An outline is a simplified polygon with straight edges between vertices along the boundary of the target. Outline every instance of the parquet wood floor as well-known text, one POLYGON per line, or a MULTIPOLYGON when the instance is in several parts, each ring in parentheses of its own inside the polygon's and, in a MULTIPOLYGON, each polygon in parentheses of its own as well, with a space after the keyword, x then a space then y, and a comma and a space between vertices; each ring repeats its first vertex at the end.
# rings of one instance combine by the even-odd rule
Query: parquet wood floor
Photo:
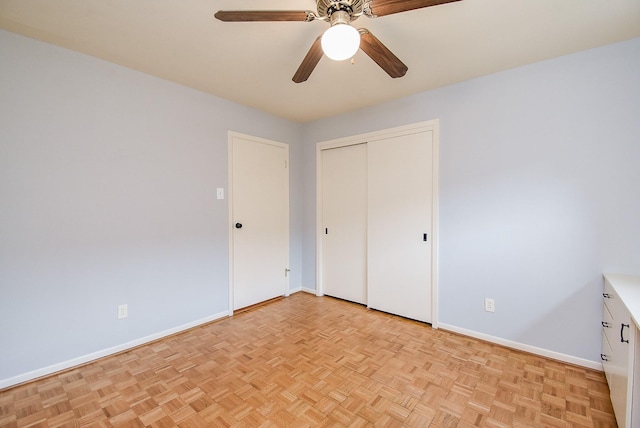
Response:
POLYGON ((0 392, 0 426, 7 427, 346 427, 616 427, 604 374, 446 332, 418 323, 331 298, 299 293, 217 322, 74 369, 0 392))

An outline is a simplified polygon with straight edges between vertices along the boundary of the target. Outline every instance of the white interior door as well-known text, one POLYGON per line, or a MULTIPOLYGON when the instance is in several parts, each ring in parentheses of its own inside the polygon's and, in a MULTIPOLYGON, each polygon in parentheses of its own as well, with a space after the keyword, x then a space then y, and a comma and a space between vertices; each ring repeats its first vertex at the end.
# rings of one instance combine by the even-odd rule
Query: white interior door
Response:
POLYGON ((363 304, 366 304, 367 290, 366 274, 367 270, 367 250, 366 246, 367 232, 367 151, 366 144, 354 145, 323 150, 322 155, 322 232, 323 246, 322 281, 324 294, 363 304))
POLYGON ((431 284, 432 236, 432 163, 433 133, 429 131, 368 142, 368 307, 426 322, 431 322, 432 290, 431 284))
POLYGON ((230 134, 230 163, 231 201, 231 242, 230 297, 232 310, 252 305, 269 299, 287 294, 287 280, 285 271, 288 267, 289 249, 289 217, 288 166, 288 145, 236 134, 230 134))

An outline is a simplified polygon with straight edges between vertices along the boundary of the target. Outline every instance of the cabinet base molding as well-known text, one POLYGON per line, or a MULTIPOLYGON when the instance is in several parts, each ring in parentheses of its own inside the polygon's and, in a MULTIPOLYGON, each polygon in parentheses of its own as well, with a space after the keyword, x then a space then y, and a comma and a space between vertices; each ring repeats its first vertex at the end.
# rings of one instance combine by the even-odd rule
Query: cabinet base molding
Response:
POLYGON ((566 363, 599 371, 603 371, 602 363, 598 361, 593 361, 541 348, 498 337, 489 335, 475 331, 452 325, 440 322, 437 326, 444 330, 478 339, 517 350, 552 359, 566 363))

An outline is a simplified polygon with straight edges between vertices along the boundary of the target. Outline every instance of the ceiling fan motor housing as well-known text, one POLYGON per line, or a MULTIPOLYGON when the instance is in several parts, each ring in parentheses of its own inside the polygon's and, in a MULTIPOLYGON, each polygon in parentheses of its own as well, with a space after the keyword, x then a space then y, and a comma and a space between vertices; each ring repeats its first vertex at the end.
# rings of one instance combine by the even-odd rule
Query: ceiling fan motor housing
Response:
POLYGON ((346 12, 351 19, 345 23, 348 23, 353 20, 354 20, 362 14, 364 0, 317 0, 317 8, 318 16, 322 19, 327 19, 333 23, 332 18, 335 12, 346 12))
POLYGON ((334 25, 341 24, 350 24, 351 20, 351 17, 347 11, 341 11, 343 10, 339 11, 336 11, 331 14, 330 19, 330 23, 333 28, 334 25))

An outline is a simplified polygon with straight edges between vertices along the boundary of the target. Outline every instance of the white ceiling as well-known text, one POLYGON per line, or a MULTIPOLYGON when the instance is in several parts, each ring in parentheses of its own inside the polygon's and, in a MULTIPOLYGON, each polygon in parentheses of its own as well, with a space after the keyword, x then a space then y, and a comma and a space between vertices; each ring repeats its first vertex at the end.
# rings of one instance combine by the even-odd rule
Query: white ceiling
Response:
POLYGON ((84 53, 303 123, 514 67, 640 36, 640 0, 468 0, 372 19, 361 17, 353 23, 356 28, 368 28, 410 68, 404 78, 392 79, 361 51, 354 57, 355 62, 334 62, 323 57, 307 82, 296 84, 290 80, 313 42, 328 26, 326 22, 224 23, 212 18, 216 10, 316 10, 314 0, 0 0, 0 28, 84 53))

